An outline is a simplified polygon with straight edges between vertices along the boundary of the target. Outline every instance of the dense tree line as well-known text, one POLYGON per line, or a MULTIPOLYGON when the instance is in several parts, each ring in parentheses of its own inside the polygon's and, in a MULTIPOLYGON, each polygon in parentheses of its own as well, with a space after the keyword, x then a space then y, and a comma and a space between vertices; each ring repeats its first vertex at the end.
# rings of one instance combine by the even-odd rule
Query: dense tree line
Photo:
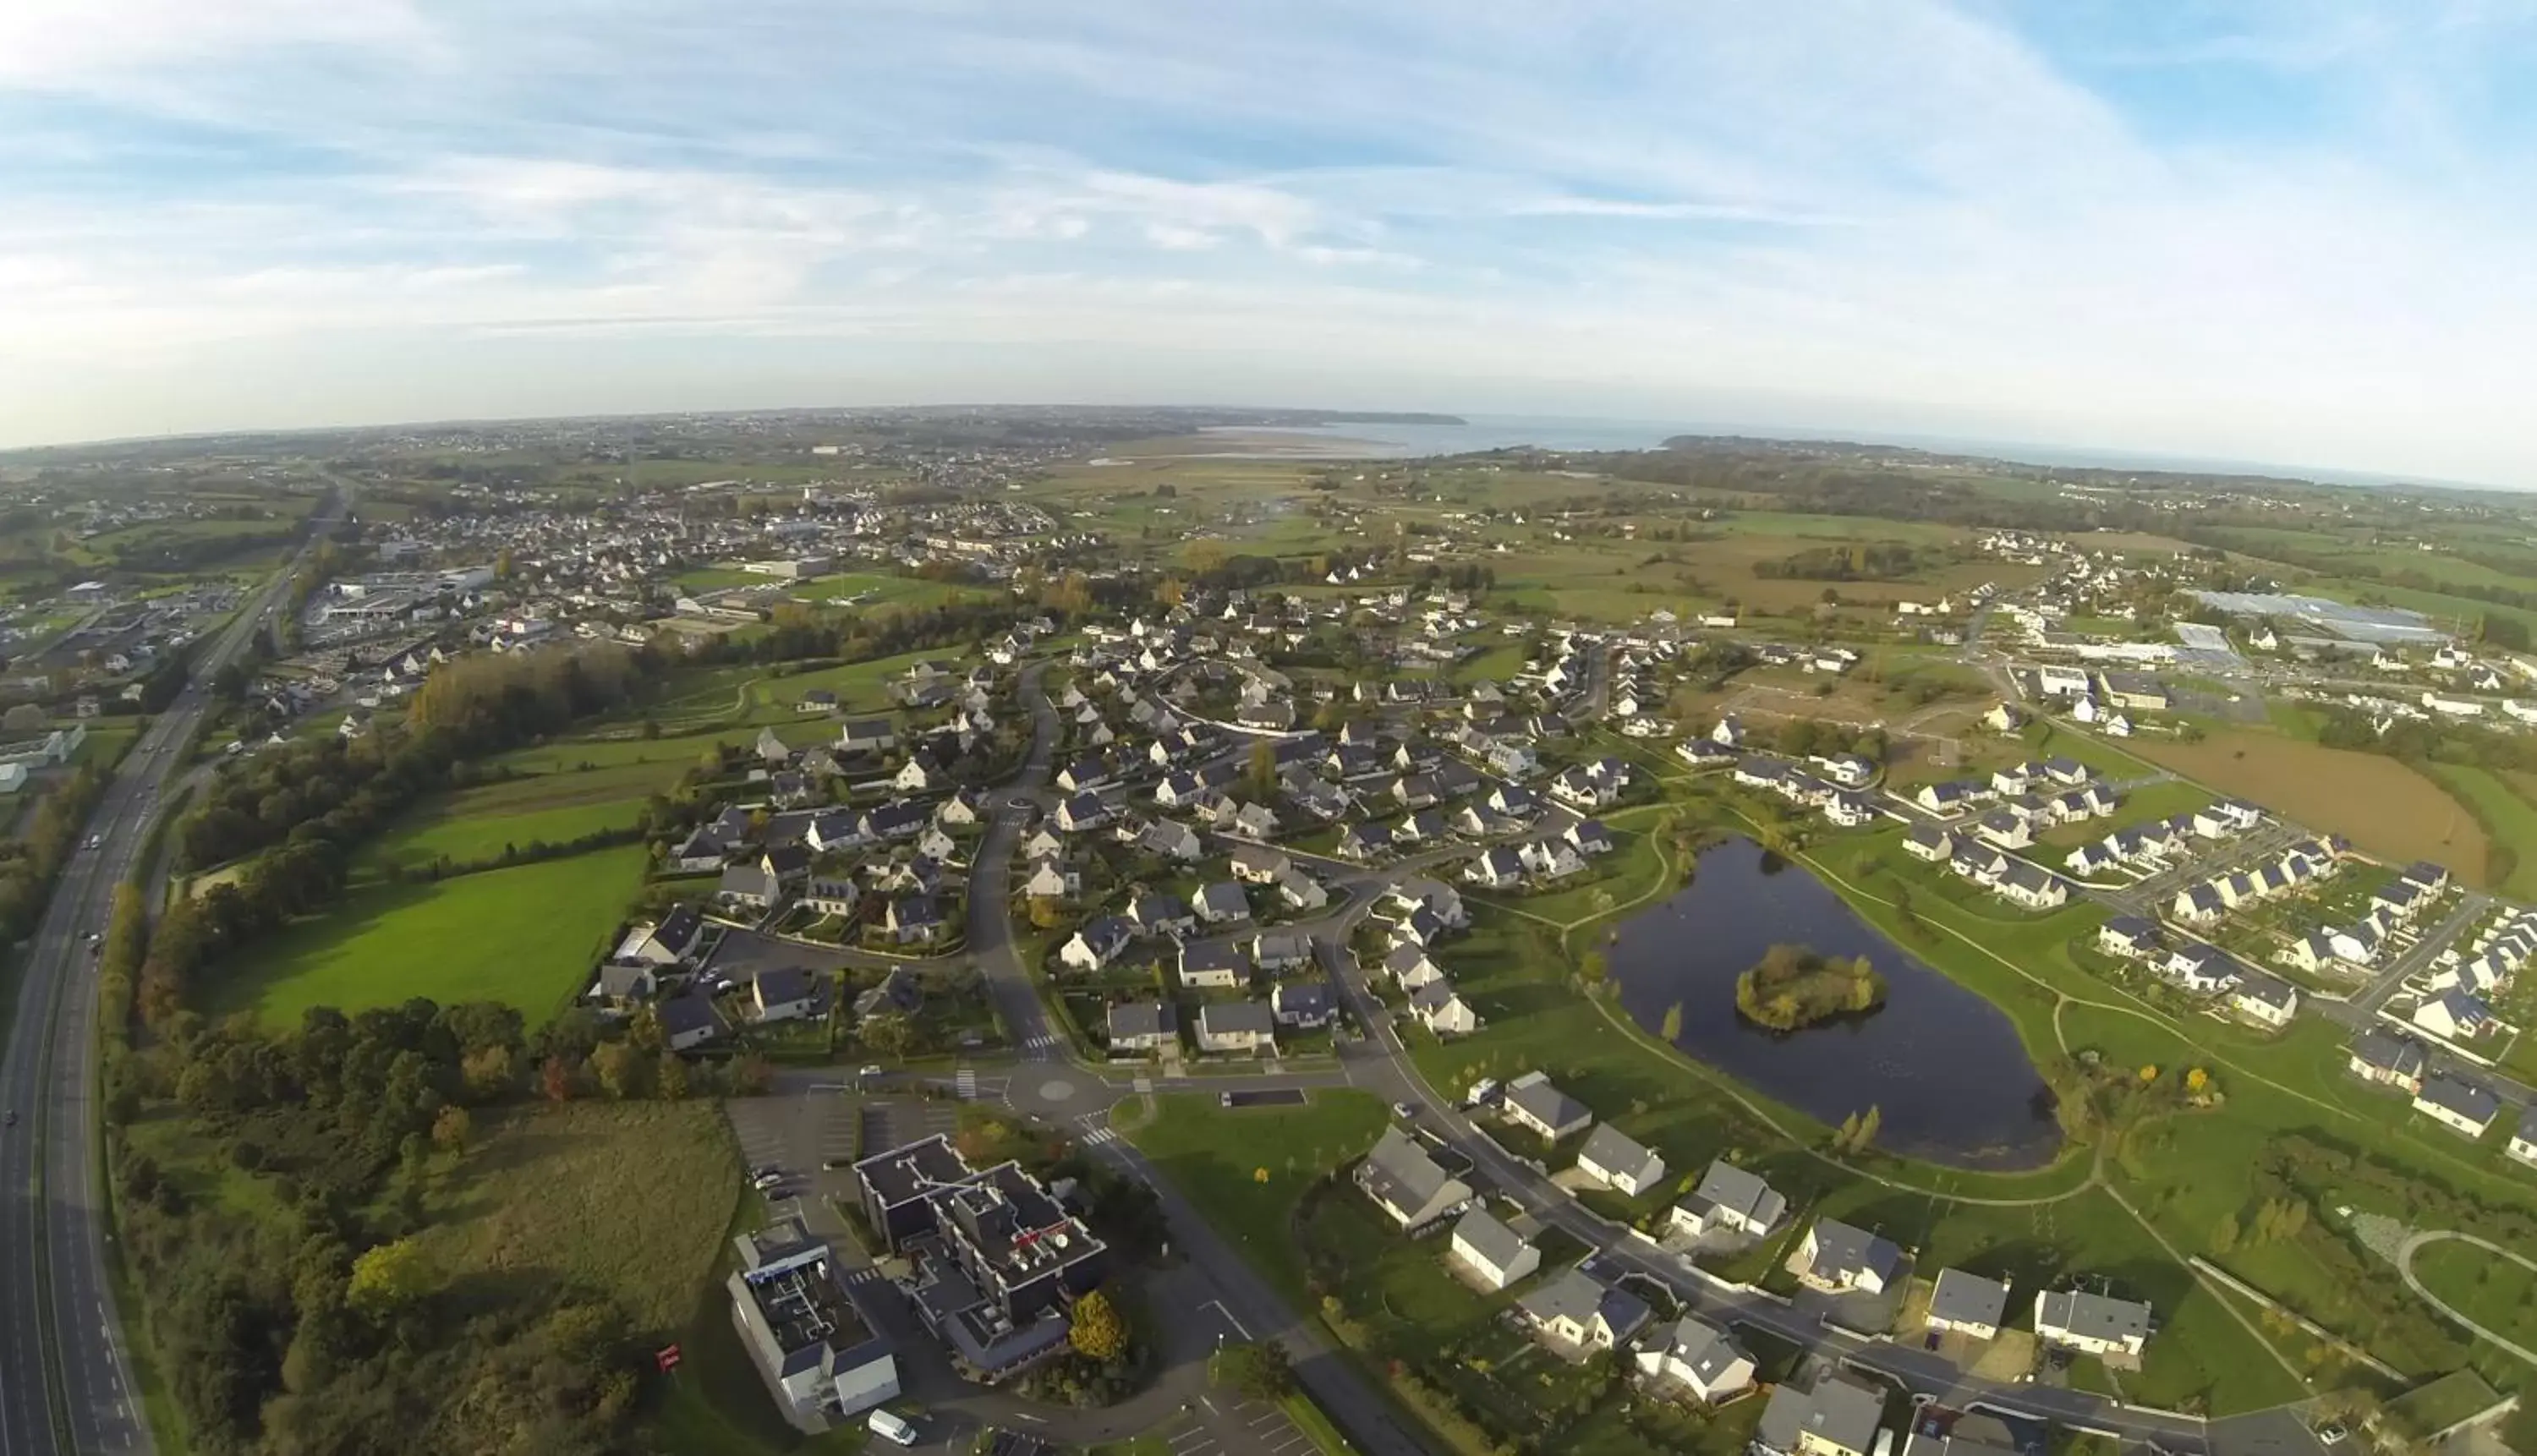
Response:
POLYGON ((689 660, 701 663, 771 663, 819 658, 860 661, 931 649, 978 643, 1008 631, 1039 609, 1004 601, 948 602, 930 607, 874 612, 835 612, 791 603, 775 608, 766 633, 722 635, 698 644, 689 660))
POLYGON ((1758 578, 1839 582, 1893 580, 1908 577, 1921 568, 1926 553, 1912 545, 1896 542, 1868 542, 1804 548, 1782 557, 1754 561, 1752 569, 1758 578))
POLYGON ((28 818, 26 830, 18 837, 0 842, 0 934, 12 942, 33 934, 43 913, 52 886, 103 793, 109 775, 95 764, 84 764, 44 795, 28 818))
POLYGON ((448 783, 454 765, 565 728, 580 717, 639 701, 656 681, 650 651, 603 645, 580 652, 460 659, 436 669, 415 695, 406 726, 348 740, 333 737, 298 740, 228 765, 174 832, 178 867, 199 870, 286 842, 323 842, 346 852, 424 792, 448 783))
POLYGON ((533 1066, 587 1059, 601 1045, 588 1022, 567 1018, 530 1039, 513 1009, 483 1003, 443 1007, 420 1000, 351 1016, 319 1007, 290 1033, 266 1036, 241 1019, 212 1026, 187 1018, 142 1057, 108 1098, 109 1161, 126 1249, 152 1296, 152 1334, 198 1452, 382 1453, 422 1450, 518 1451, 559 1456, 636 1449, 630 1425, 641 1345, 664 1332, 635 1330, 604 1295, 514 1277, 444 1289, 411 1237, 423 1226, 427 1161, 432 1150, 464 1148, 472 1109, 524 1096, 533 1066), (143 1096, 178 1103, 221 1160, 270 1192, 278 1209, 241 1219, 132 1145, 125 1130, 143 1096))

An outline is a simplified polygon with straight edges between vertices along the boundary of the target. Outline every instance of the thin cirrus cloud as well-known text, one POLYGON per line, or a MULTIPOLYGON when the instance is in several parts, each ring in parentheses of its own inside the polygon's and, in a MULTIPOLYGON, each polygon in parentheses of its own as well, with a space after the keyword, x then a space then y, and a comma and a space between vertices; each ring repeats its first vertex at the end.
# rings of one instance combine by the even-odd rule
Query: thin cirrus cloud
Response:
POLYGON ((711 9, 670 0, 19 0, 1 11, 0 287, 0 443, 354 419, 956 398, 1208 400, 1673 416, 1728 424, 1900 429, 2303 463, 2514 483, 2537 476, 2537 445, 2516 425, 2537 298, 2524 264, 2531 119, 2509 81, 2532 47, 2517 6, 1852 0, 1761 8, 1698 0, 1377 0, 1231 4, 772 0, 711 9))

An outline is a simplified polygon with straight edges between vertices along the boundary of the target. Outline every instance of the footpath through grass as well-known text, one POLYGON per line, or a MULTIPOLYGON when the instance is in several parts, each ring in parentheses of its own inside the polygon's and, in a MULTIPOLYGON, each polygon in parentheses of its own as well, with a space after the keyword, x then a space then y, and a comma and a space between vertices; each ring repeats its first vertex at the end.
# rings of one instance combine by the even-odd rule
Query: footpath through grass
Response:
POLYGON ((481 998, 518 1007, 532 1026, 545 1022, 573 994, 640 885, 649 855, 642 846, 630 846, 427 883, 378 885, 356 891, 326 914, 297 923, 239 957, 211 991, 215 1013, 250 1011, 268 1026, 293 1025, 309 1006, 331 1005, 349 1012, 423 996, 445 1004, 481 998))

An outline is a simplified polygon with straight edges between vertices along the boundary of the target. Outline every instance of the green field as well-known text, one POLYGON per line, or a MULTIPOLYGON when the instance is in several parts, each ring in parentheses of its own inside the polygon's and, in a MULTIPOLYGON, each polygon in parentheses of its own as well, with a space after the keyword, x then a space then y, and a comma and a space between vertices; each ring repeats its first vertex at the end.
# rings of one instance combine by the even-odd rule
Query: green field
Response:
POLYGON ((294 925, 260 945, 211 992, 216 1012, 248 1011, 269 1025, 292 1025, 307 1008, 323 1004, 351 1010, 423 996, 445 1004, 485 998, 518 1007, 533 1025, 552 1017, 576 990, 639 885, 648 855, 642 846, 632 846, 424 884, 382 885, 357 891, 327 915, 294 925))
POLYGON ((2485 769, 2434 762, 2425 766, 2432 778, 2473 813, 2486 832, 2488 868, 2507 868, 2508 874, 2486 887, 2522 902, 2537 901, 2537 809, 2507 780, 2485 769))
POLYGON ((2537 1271, 2470 1244, 2453 1240, 2428 1244, 2416 1254, 2411 1269, 2429 1291, 2471 1320, 2526 1348, 2537 1349, 2537 1271))
POLYGON ((1388 1115, 1381 1102, 1367 1093, 1333 1089, 1314 1092, 1310 1105, 1220 1110, 1211 1097, 1194 1094, 1158 1097, 1156 1115, 1128 1135, 1205 1218, 1209 1225, 1268 1272, 1293 1300, 1303 1304, 1304 1273, 1290 1231, 1296 1203, 1312 1179, 1364 1154, 1380 1134, 1388 1115))

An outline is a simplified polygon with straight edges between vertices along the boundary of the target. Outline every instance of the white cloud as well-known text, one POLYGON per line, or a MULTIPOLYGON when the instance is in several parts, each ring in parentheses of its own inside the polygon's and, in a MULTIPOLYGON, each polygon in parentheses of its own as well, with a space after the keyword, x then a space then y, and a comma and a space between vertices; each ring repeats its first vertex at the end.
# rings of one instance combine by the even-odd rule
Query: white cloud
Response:
MULTIPOLYGON (((2532 194, 2522 149, 2493 143, 2482 102, 2509 63, 2464 6, 2421 24, 2379 5, 2308 29, 2305 4, 2191 26, 2140 23, 2136 6, 2078 7, 2056 44, 1934 0, 1834 0, 1825 6, 1321 0, 1197 9, 1169 0, 1080 6, 879 0, 846 9, 781 0, 735 15, 665 0, 616 0, 605 14, 539 0, 22 1, 0 9, 0 91, 42 144, 0 158, 0 370, 43 389, 0 398, 0 438, 116 430, 116 401, 138 373, 180 395, 208 348, 254 348, 289 400, 355 399, 330 351, 366 333, 436 342, 416 359, 577 346, 589 380, 637 389, 612 359, 651 337, 713 338, 797 364, 806 389, 969 348, 1066 351, 1052 394, 1145 381, 1235 399, 1243 377, 1381 405, 1440 383, 1590 413, 1598 398, 1815 400, 1824 425, 1912 411, 1990 433, 2493 475, 2537 468, 2537 449, 2504 421, 2537 321, 2537 292, 2519 256, 2532 194), (2334 126, 2291 137, 2173 108, 2123 80, 2158 66, 2316 74, 2334 126), (173 128, 218 165, 145 163, 118 128, 173 128), (1151 363, 1197 342, 1218 344, 1212 375, 1151 363), (51 92, 80 92, 91 108, 43 108, 51 92)), ((452 362, 394 413, 444 414, 492 377, 452 362)), ((664 353, 642 398, 729 385, 664 353)))

